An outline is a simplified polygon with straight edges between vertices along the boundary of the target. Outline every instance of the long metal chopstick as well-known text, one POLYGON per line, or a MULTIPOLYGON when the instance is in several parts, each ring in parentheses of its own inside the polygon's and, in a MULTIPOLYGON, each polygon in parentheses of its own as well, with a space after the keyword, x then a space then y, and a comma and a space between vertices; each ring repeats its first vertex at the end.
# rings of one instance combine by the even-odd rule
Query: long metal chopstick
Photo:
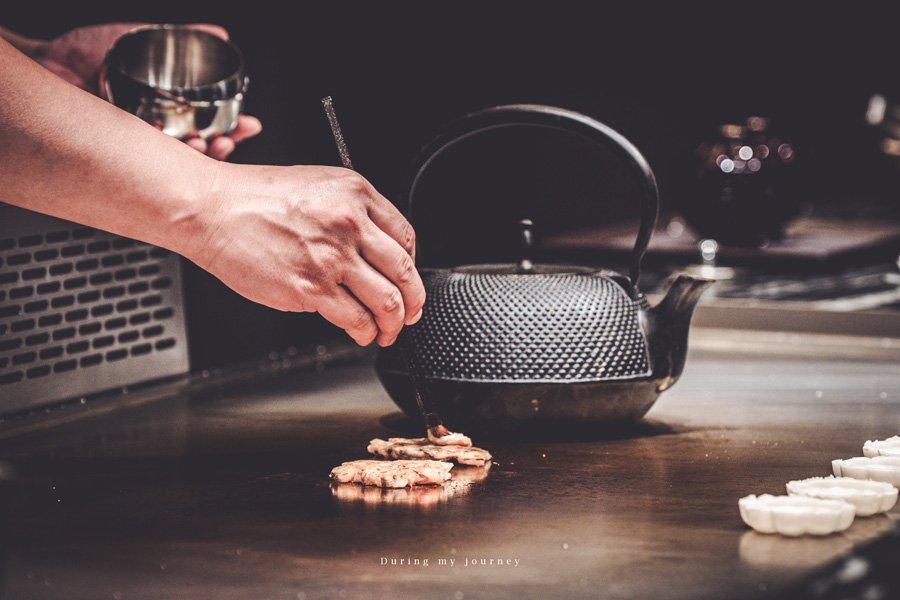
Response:
MULTIPOLYGON (((441 438, 450 432, 444 433, 442 426, 442 421, 434 406, 418 354, 406 327, 404 327, 398 337, 400 352, 410 374, 417 404, 423 416, 425 427, 430 431, 436 428, 442 428, 441 430, 432 433, 441 438)), ((328 96, 322 99, 332 132, 343 166, 348 169, 355 170, 350 159, 349 152, 334 110, 332 98, 328 96)))

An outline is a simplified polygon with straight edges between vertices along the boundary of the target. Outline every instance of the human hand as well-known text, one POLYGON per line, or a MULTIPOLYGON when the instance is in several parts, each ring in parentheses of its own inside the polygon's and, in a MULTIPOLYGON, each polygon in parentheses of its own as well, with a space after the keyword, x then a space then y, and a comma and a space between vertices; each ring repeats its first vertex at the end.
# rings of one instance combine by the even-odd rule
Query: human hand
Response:
POLYGON ((141 23, 114 23, 82 27, 71 30, 52 40, 36 43, 30 52, 31 58, 52 72, 68 82, 95 95, 101 96, 101 71, 108 51, 116 40, 129 31, 145 24, 141 23))
MULTIPOLYGON (((74 29, 52 40, 35 44, 30 53, 35 61, 73 85, 106 99, 102 84, 103 65, 108 51, 118 38, 135 28, 147 23, 112 23, 83 27, 74 29)), ((190 147, 219 160, 224 160, 234 151, 236 144, 258 134, 263 127, 257 118, 241 114, 234 130, 227 135, 220 136, 209 142, 196 137, 185 141, 190 147)), ((224 28, 209 24, 193 24, 192 27, 228 40, 228 33, 224 28)))
POLYGON ((361 346, 376 340, 380 346, 392 345, 403 326, 418 322, 426 293, 414 263, 415 233, 402 214, 365 179, 353 171, 335 167, 313 166, 276 167, 220 163, 217 179, 199 216, 205 235, 194 238, 197 245, 181 252, 246 298, 283 311, 316 312, 345 331, 361 346))
POLYGON ((235 128, 226 135, 222 135, 206 140, 199 137, 193 137, 182 140, 189 146, 215 159, 224 160, 235 150, 237 144, 258 134, 263 128, 257 117, 241 114, 238 118, 235 128))

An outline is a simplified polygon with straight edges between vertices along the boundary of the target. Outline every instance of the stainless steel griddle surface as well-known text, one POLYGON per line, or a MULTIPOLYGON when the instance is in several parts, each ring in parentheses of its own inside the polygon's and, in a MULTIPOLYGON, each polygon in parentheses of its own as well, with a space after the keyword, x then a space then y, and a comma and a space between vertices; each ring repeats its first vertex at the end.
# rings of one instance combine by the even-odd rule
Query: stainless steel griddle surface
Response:
POLYGON ((386 491, 331 487, 329 469, 347 460, 365 458, 369 439, 411 433, 375 378, 369 360, 279 377, 251 377, 200 393, 178 395, 0 442, 0 455, 17 468, 3 587, 8 598, 122 599, 177 598, 204 599, 434 598, 463 599, 577 598, 706 599, 776 598, 821 567, 892 529, 900 512, 857 520, 847 532, 822 538, 790 539, 753 533, 739 520, 737 500, 750 493, 782 493, 788 480, 829 474, 831 459, 859 455, 863 441, 900 434, 900 371, 893 342, 874 340, 816 343, 802 337, 766 336, 697 330, 685 375, 635 429, 564 440, 475 440, 493 452, 497 462, 483 480, 436 490, 386 491))

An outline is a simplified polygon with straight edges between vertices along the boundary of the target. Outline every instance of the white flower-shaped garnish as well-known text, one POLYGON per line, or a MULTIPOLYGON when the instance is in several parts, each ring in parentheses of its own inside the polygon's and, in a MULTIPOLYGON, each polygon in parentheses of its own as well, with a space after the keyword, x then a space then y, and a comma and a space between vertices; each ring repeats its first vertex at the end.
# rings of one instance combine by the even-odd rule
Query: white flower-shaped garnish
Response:
POLYGON ((888 456, 900 456, 900 436, 895 436, 882 440, 867 440, 863 446, 863 453, 865 457, 873 457, 881 455, 888 456))
POLYGON ((739 500, 739 509, 743 521, 755 530, 762 533, 778 533, 786 536, 815 535, 825 535, 846 530, 854 520, 855 508, 851 503, 840 500, 827 500, 802 496, 776 496, 765 494, 760 496, 750 495, 739 500))
POLYGON ((874 457, 857 457, 846 459, 839 459, 832 461, 834 476, 839 477, 849 477, 857 479, 867 479, 886 482, 900 489, 900 456, 876 456, 874 457))
POLYGON ((786 484, 788 495, 804 496, 823 499, 838 500, 849 502, 855 506, 857 516, 867 516, 888 511, 896 504, 898 497, 898 489, 886 482, 840 477, 817 477, 793 481, 786 484))

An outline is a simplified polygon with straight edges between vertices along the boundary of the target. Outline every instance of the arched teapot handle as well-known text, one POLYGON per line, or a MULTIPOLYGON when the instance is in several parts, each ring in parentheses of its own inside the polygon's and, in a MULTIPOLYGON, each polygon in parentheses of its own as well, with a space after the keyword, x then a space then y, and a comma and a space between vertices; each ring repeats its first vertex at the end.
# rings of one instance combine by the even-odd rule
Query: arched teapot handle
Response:
POLYGON ((516 104, 493 107, 474 112, 450 122, 444 130, 420 151, 413 164, 412 177, 406 200, 407 209, 411 215, 415 192, 422 175, 435 158, 454 144, 478 134, 505 127, 526 125, 552 128, 574 133, 599 143, 627 165, 637 184, 640 197, 641 222, 631 259, 629 273, 632 286, 632 296, 637 297, 641 263, 656 225, 659 209, 659 194, 655 177, 647 161, 634 145, 620 134, 602 123, 577 112, 549 106, 525 104, 516 104))

